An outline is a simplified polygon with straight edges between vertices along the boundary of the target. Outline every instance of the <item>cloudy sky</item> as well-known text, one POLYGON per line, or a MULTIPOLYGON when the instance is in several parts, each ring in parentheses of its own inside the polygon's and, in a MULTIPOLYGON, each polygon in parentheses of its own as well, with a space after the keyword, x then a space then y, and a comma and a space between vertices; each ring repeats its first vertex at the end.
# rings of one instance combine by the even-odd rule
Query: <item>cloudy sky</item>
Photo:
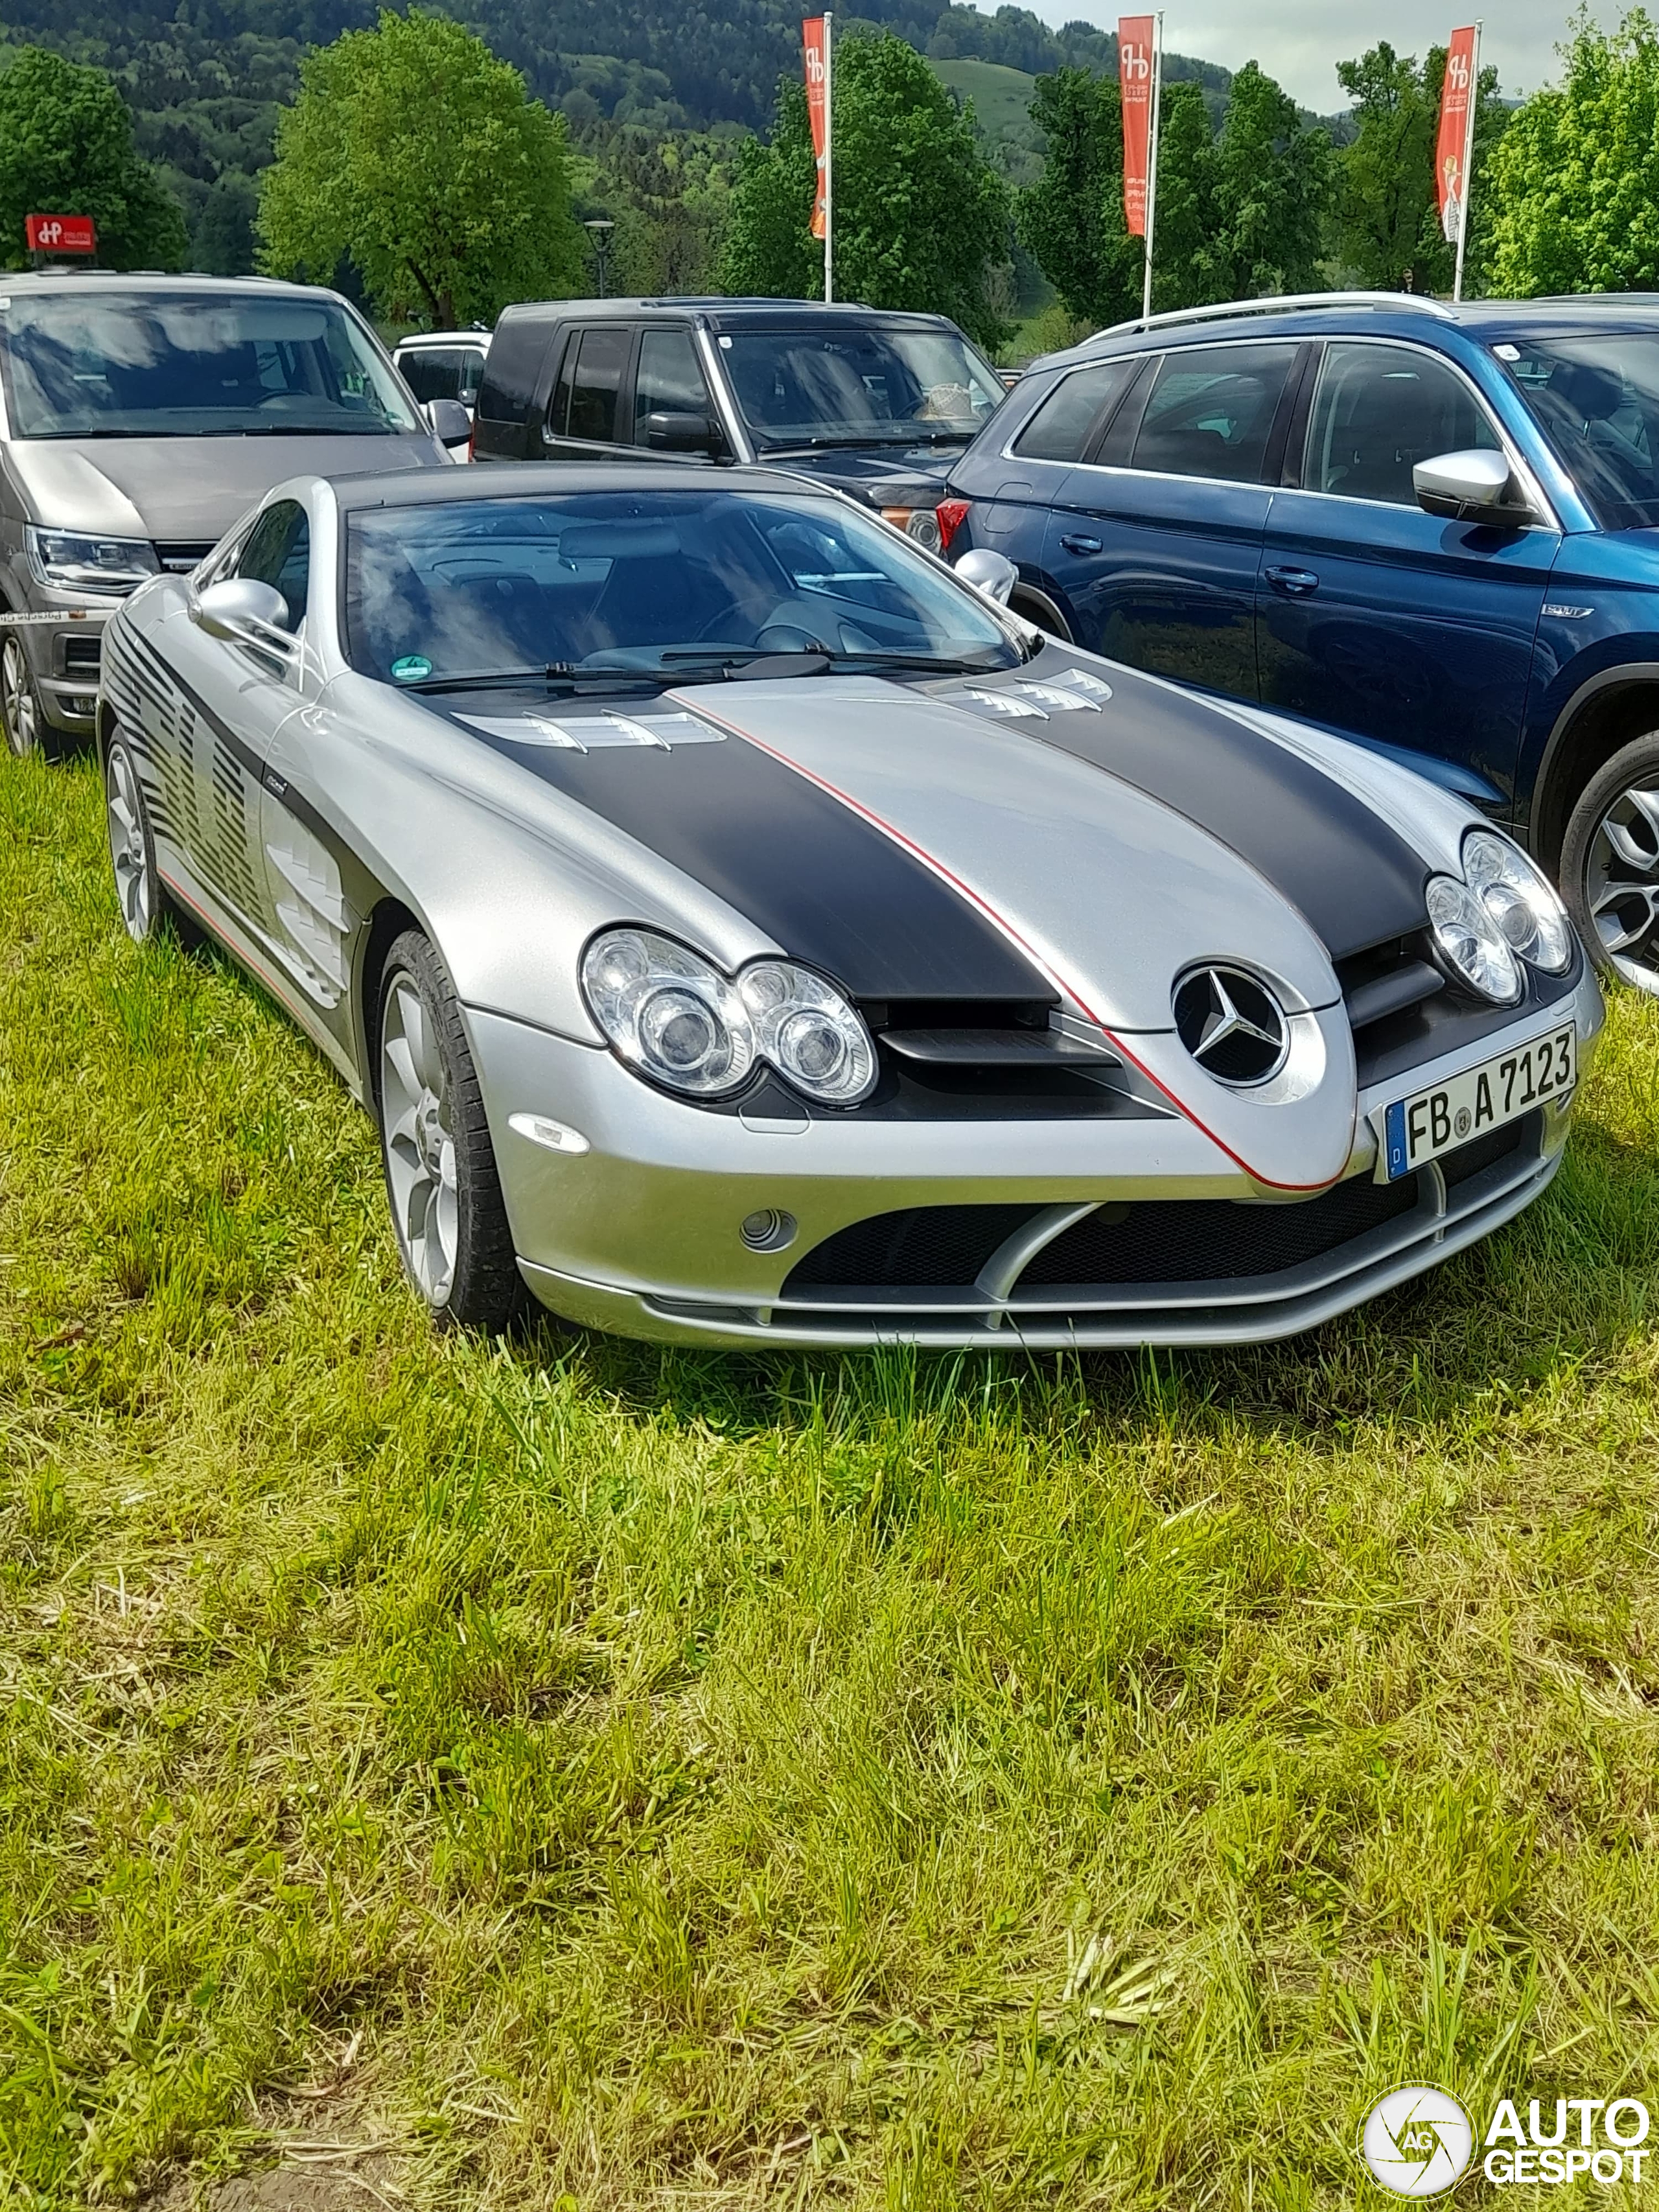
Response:
MULTIPOLYGON (((1345 104, 1334 65, 1386 36, 1399 52, 1420 54, 1431 43, 1443 42, 1451 27, 1483 14, 1482 60, 1498 66, 1504 93, 1530 92, 1555 75, 1555 46, 1564 34, 1571 0, 1164 0, 1164 40, 1169 49, 1237 66, 1254 58, 1300 102, 1319 112, 1330 112, 1345 104)), ((1026 0, 1044 20, 1055 23, 1081 18, 1110 27, 1133 1, 1120 8, 1115 0, 1026 0)), ((1604 24, 1617 21, 1619 7, 1600 3, 1591 12, 1604 24)))

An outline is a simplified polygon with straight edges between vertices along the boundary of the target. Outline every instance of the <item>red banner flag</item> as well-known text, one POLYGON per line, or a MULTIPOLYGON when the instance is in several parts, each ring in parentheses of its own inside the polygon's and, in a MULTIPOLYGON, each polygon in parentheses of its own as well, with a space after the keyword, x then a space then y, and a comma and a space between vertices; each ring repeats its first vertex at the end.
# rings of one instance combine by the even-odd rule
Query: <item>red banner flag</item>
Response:
POLYGON ((1468 179, 1466 174, 1471 141, 1478 29, 1472 26, 1454 30, 1448 47, 1435 163, 1438 211, 1443 236, 1449 243, 1457 244, 1462 232, 1468 204, 1468 179))
POLYGON ((817 188, 810 234, 820 241, 824 238, 827 221, 825 172, 827 155, 826 108, 827 63, 825 23, 823 16, 803 21, 805 73, 808 109, 817 170, 817 188))
POLYGON ((1124 207, 1127 228, 1132 235, 1146 236, 1152 102, 1154 18, 1150 15, 1119 19, 1118 33, 1124 165, 1124 207))
POLYGON ((83 216, 31 213, 26 216, 26 242, 30 251, 63 253, 91 254, 96 252, 96 232, 94 219, 83 216))

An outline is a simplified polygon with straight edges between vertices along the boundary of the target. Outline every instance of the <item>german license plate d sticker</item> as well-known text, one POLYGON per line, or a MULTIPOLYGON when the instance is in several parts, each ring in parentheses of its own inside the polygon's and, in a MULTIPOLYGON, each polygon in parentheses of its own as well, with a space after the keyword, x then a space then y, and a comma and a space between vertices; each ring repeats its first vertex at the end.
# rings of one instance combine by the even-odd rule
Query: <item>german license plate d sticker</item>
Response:
POLYGON ((1395 1181, 1451 1150, 1515 1119, 1544 1100, 1565 1096, 1576 1081, 1576 1030, 1571 1025, 1510 1049, 1429 1090, 1388 1105, 1384 1114, 1385 1179, 1395 1181))

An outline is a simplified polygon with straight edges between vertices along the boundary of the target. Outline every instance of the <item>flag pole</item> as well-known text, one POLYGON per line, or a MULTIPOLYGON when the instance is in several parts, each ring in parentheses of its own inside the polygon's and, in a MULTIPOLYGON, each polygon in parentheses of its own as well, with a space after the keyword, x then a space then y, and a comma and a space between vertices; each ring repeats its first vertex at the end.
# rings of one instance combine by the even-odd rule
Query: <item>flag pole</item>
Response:
POLYGON ((1462 190, 1455 266, 1454 302, 1462 302, 1466 243, 1472 194, 1473 146, 1479 84, 1480 37, 1483 19, 1476 19, 1474 27, 1474 40, 1466 118, 1462 177, 1462 190))
POLYGON ((823 15, 823 122, 824 137, 823 162, 824 226, 823 249, 823 295, 825 304, 833 304, 833 193, 832 173, 833 155, 832 63, 832 14, 823 15))
POLYGON ((1155 205, 1158 166, 1158 148, 1161 92, 1162 36, 1163 14, 1160 10, 1154 15, 1153 73, 1151 97, 1145 223, 1143 294, 1143 320, 1150 318, 1152 309, 1155 205))

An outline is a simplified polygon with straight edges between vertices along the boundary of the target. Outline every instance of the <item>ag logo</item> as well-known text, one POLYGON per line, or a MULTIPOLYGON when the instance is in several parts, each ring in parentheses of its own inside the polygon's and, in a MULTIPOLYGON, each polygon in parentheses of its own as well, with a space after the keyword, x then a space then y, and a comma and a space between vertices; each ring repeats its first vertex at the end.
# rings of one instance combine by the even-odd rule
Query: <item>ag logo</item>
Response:
POLYGON ((1404 2085, 1388 2093, 1371 2109, 1364 2124, 1358 2147, 1362 2160, 1378 2185, 1399 2197, 1418 2198, 1434 2197, 1450 2188, 1464 2172, 1473 2154, 1475 2133, 1465 2108, 1447 2092, 1430 2085, 1404 2085))

